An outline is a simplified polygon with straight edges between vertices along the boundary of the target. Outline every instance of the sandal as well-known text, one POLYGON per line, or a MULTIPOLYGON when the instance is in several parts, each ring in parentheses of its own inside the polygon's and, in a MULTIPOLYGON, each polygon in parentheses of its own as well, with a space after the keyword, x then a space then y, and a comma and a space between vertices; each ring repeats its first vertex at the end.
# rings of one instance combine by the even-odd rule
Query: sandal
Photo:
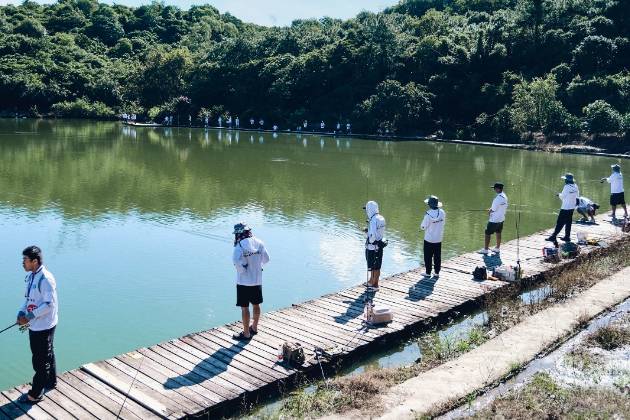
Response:
POLYGON ((249 327, 250 337, 257 334, 257 330, 254 330, 251 326, 249 327))
POLYGON ((29 398, 29 394, 25 393, 20 396, 18 400, 19 403, 34 405, 42 401, 43 400, 43 396, 36 399, 33 399, 29 398))
POLYGON ((244 341, 248 341, 252 339, 251 335, 248 337, 243 334, 243 332, 239 332, 238 334, 233 334, 232 338, 236 340, 244 341))

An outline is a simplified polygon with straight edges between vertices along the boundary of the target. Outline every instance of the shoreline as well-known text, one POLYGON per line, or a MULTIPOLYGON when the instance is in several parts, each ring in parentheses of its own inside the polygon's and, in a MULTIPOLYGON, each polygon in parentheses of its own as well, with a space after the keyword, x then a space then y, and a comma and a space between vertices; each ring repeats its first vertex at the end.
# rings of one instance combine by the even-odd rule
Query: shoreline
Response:
MULTIPOLYGON (((342 137, 382 141, 405 142, 430 142, 501 148, 552 153, 583 155, 624 159, 630 159, 630 149, 623 153, 617 153, 601 148, 579 144, 560 144, 548 143, 544 147, 522 143, 501 143, 489 141, 453 139, 443 138, 432 136, 400 136, 354 133, 342 133, 311 131, 278 130, 250 128, 231 128, 214 126, 188 125, 175 125, 165 126, 159 123, 130 123, 119 120, 106 120, 72 119, 61 118, 61 120, 103 121, 118 122, 123 125, 136 128, 181 128, 211 130, 225 130, 231 132, 271 133, 282 134, 317 135, 324 137, 342 137)), ((38 118, 22 117, 17 120, 51 120, 54 118, 38 118)), ((16 119, 13 117, 0 117, 4 119, 16 119)))

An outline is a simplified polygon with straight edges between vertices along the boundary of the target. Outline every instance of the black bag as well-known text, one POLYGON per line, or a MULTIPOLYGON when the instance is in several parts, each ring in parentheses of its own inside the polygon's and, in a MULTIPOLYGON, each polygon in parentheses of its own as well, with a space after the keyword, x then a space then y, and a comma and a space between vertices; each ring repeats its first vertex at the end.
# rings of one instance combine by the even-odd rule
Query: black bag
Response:
POLYGON ((485 266, 477 266, 472 273, 474 279, 481 280, 487 280, 487 270, 485 266))
POLYGON ((388 244, 388 240, 378 240, 380 241, 375 241, 375 243, 374 244, 378 246, 379 249, 381 249, 385 248, 388 244))
POLYGON ((303 348, 300 343, 285 342, 282 347, 283 356, 283 360, 287 362, 292 366, 297 368, 301 367, 305 360, 305 356, 303 348))

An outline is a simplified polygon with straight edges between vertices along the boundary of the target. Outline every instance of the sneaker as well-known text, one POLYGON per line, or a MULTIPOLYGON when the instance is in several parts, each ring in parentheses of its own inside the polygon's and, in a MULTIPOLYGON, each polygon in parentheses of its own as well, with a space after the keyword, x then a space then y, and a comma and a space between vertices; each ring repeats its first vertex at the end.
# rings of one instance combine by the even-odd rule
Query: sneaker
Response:
POLYGON ((569 242, 571 241, 570 237, 564 237, 560 238, 560 239, 565 242, 569 242))
POLYGON ((32 400, 28 393, 24 393, 26 394, 23 394, 19 397, 18 402, 24 404, 28 404, 32 405, 36 404, 40 402, 44 399, 43 395, 38 398, 32 400))
POLYGON ((439 273, 435 273, 433 276, 434 279, 439 279, 439 273))
POLYGON ((487 248, 484 248, 479 250, 476 252, 483 255, 488 255, 489 251, 487 248))
POLYGON ((498 247, 496 247, 491 250, 491 251, 496 254, 499 254, 500 252, 500 248, 498 247))
POLYGON ((431 274, 426 272, 421 275, 425 278, 430 278, 431 276, 431 274))
POLYGON ((369 286, 368 289, 370 291, 377 291, 379 290, 379 286, 369 286))
POLYGON ((556 242, 556 237, 554 236, 550 236, 546 238, 545 237, 545 241, 556 242))

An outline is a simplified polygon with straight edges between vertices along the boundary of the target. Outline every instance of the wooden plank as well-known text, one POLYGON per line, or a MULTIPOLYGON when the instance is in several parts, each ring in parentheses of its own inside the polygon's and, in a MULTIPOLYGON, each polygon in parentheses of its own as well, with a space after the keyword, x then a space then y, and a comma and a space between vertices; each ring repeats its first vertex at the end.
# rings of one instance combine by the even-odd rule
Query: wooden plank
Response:
POLYGON ((47 420, 53 418, 44 414, 40 417, 29 415, 10 399, 1 393, 0 394, 0 418, 4 419, 25 420, 37 419, 38 420, 47 420))
MULTIPOLYGON (((116 413, 121 412, 121 415, 128 411, 140 419, 161 418, 167 418, 166 416, 162 416, 147 409, 142 405, 138 403, 131 398, 126 398, 126 394, 120 392, 109 386, 100 380, 88 374, 81 370, 73 370, 64 375, 63 379, 67 379, 69 383, 73 382, 73 386, 79 386, 82 392, 90 393, 94 390, 96 394, 89 394, 95 399, 97 394, 109 399, 114 402, 114 411, 117 407, 116 413), (75 378, 81 383, 75 385, 74 380, 75 378)), ((104 404, 108 405, 108 403, 104 401, 104 404)))
MULTIPOLYGON (((108 410, 93 400, 87 397, 82 393, 70 386, 60 377, 57 382, 57 386, 55 391, 67 398, 75 403, 92 416, 99 419, 116 419, 117 417, 114 413, 108 410)), ((81 418, 88 418, 88 416, 81 415, 81 418)), ((51 398, 56 398, 51 394, 51 398)))
MULTIPOLYGON (((57 407, 52 407, 52 403, 61 408, 68 413, 63 415, 69 415, 78 419, 97 419, 97 417, 93 415, 62 393, 57 389, 56 389, 46 392, 44 400, 38 404, 47 411, 49 407, 56 410, 57 407)), ((16 388, 22 392, 27 392, 30 387, 23 385, 16 388)))
POLYGON ((51 418, 74 418, 71 414, 64 410, 52 401, 45 399, 37 405, 32 405, 24 403, 20 403, 18 400, 22 394, 28 391, 28 387, 24 385, 19 388, 14 388, 4 391, 3 394, 17 405, 24 411, 30 413, 36 413, 40 416, 51 418), (21 391, 25 389, 27 391, 21 391))
POLYGON ((37 405, 34 406, 29 404, 20 403, 18 399, 22 394, 13 388, 1 393, 5 399, 11 401, 13 405, 19 408, 22 412, 27 413, 29 417, 39 420, 43 420, 54 419, 55 417, 37 405))
MULTIPOLYGON (((122 405, 122 399, 118 405, 114 400, 107 397, 105 393, 99 392, 85 382, 82 381, 72 374, 66 373, 58 378, 58 384, 61 383, 72 389, 75 394, 81 394, 102 407, 114 415, 114 418, 120 418, 134 420, 139 420, 143 418, 134 413, 126 407, 122 405)), ((152 412, 150 415, 144 418, 157 418, 152 412)))
POLYGON ((99 364, 91 363, 82 366, 82 370, 106 384, 110 387, 134 400, 148 410, 162 417, 175 418, 184 417, 185 413, 180 406, 173 406, 172 402, 159 393, 144 385, 138 381, 134 381, 132 386, 133 377, 117 373, 114 368, 103 362, 99 362, 99 364))

